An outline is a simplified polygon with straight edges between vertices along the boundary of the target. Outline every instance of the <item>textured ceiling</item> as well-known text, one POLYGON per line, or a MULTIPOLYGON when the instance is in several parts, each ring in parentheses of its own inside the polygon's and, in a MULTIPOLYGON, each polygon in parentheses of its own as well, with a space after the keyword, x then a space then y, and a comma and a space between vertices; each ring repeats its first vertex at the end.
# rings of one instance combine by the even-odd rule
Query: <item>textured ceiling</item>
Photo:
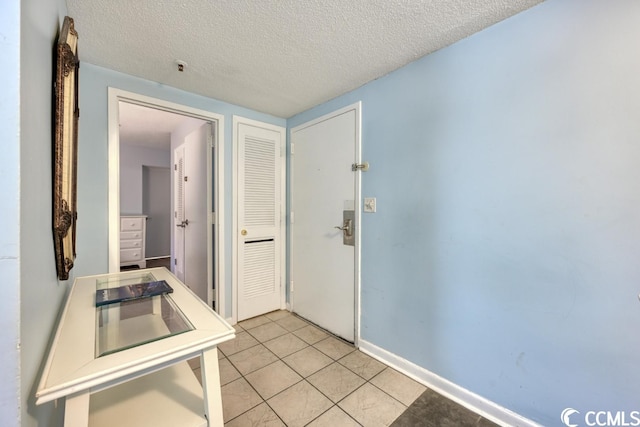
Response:
POLYGON ((282 117, 286 118, 354 89, 425 55, 448 45, 536 4, 542 0, 179 0, 169 1, 147 0, 67 0, 68 11, 79 34, 79 56, 83 61, 282 117), (177 72, 177 59, 187 62, 185 72, 177 72))

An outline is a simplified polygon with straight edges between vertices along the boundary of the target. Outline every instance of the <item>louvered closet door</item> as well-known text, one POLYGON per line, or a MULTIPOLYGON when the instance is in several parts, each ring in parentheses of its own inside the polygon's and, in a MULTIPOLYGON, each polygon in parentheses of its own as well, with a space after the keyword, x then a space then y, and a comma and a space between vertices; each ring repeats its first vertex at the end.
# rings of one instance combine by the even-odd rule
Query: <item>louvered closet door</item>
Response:
POLYGON ((281 231, 281 156, 284 132, 264 128, 244 123, 237 123, 238 140, 238 246, 238 321, 279 309, 281 301, 280 275, 281 231))

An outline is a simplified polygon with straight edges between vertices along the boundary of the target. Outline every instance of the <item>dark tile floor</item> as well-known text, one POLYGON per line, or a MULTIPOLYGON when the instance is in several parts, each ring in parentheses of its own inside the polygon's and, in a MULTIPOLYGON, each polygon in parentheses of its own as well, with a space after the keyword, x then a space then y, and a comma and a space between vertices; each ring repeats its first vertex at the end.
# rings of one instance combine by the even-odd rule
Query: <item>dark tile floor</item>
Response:
POLYGON ((393 427, 455 427, 468 426, 491 427, 498 425, 469 410, 439 394, 427 388, 391 425, 393 427))

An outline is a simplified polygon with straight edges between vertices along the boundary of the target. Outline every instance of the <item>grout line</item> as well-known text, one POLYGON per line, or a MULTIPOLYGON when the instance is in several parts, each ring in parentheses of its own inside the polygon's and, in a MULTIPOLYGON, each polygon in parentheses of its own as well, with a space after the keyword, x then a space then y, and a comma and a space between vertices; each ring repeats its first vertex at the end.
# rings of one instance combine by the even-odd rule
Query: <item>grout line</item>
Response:
POLYGON ((280 416, 268 402, 269 401, 264 400, 264 402, 267 406, 276 416, 283 424, 283 425, 287 426, 286 422, 280 416))
POLYGON ((257 407, 266 402, 249 381, 243 376, 241 376, 241 377, 235 380, 234 381, 234 382, 240 379, 243 379, 254 391, 262 400, 262 402, 260 402, 254 406, 249 408, 245 411, 239 414, 235 417, 230 420, 223 420, 223 424, 225 424, 243 415, 257 407))

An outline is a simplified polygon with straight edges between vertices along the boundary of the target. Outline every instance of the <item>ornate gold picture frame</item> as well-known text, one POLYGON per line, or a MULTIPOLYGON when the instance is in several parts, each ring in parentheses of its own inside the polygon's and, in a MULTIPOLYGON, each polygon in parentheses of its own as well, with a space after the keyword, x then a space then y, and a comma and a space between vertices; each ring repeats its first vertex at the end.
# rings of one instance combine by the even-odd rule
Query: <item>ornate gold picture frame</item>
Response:
POLYGON ((74 28, 73 19, 67 16, 64 20, 61 32, 58 39, 57 48, 55 87, 54 179, 53 210, 53 230, 57 273, 59 280, 68 280, 69 272, 73 267, 76 254, 75 244, 77 212, 76 208, 77 196, 76 192, 77 184, 77 134, 79 114, 78 103, 78 73, 79 63, 77 53, 77 45, 78 35, 74 28))

